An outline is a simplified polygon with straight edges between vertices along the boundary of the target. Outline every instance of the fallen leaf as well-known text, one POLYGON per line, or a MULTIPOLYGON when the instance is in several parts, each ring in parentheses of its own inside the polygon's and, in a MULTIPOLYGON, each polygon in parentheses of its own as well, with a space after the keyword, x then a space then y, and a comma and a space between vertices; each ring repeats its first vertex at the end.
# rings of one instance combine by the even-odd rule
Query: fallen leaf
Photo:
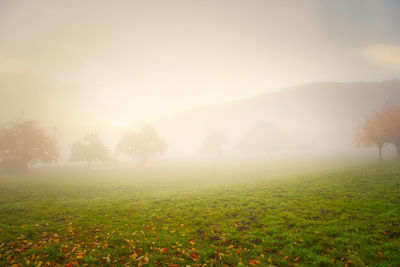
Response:
POLYGON ((258 260, 250 260, 249 264, 247 265, 254 266, 255 266, 259 264, 261 262, 258 260))
POLYGON ((192 253, 191 256, 192 258, 197 259, 198 257, 199 256, 195 253, 192 253))

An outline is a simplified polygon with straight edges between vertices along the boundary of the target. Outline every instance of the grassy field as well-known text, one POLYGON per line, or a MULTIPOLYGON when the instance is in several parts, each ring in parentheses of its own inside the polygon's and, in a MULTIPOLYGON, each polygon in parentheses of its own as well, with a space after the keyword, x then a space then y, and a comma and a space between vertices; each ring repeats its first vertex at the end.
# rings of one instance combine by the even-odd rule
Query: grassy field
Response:
POLYGON ((315 171, 302 174, 280 174, 271 172, 266 168, 196 169, 187 168, 183 170, 164 169, 126 172, 99 171, 85 172, 32 173, 28 175, 0 177, 0 266, 51 266, 60 264, 68 266, 94 266, 98 265, 123 266, 235 266, 239 265, 262 266, 400 266, 400 165, 394 162, 327 171, 315 171))

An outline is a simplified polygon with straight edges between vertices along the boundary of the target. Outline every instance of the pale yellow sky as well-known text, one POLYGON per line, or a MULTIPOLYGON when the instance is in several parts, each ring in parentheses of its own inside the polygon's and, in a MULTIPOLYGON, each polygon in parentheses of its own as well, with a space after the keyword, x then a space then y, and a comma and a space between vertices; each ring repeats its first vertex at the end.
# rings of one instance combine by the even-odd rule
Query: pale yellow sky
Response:
POLYGON ((399 4, 394 1, 210 1, 22 1, 0 0, 0 120, 23 116, 33 117, 48 123, 92 127, 101 125, 122 127, 203 104, 229 101, 300 83, 316 81, 370 81, 399 78, 400 60, 399 4))

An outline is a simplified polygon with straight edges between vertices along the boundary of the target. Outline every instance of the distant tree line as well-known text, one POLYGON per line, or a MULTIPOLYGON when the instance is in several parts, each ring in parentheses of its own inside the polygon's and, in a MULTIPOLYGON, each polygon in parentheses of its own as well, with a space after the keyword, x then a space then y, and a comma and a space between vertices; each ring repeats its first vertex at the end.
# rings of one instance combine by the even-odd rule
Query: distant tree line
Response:
MULTIPOLYGON (((397 158, 400 158, 400 106, 392 103, 388 103, 378 110, 371 113, 364 117, 359 127, 359 131, 354 141, 357 146, 376 146, 378 149, 379 160, 382 160, 382 149, 387 144, 391 144, 395 145, 397 158)), ((243 133, 235 145, 236 150, 243 153, 264 153, 275 150, 283 149, 289 145, 284 135, 274 124, 260 121, 251 128, 243 133)), ((222 154, 223 148, 226 144, 228 139, 224 132, 212 132, 204 140, 201 149, 202 152, 206 152, 210 154, 222 154)))
MULTIPOLYGON (((27 170, 29 165, 37 163, 50 163, 58 161, 59 149, 55 137, 50 135, 45 128, 41 127, 38 121, 32 120, 20 120, 7 123, 0 128, 0 169, 7 171, 20 171, 27 170)), ((167 144, 163 138, 159 137, 156 131, 150 126, 145 126, 138 132, 129 132, 124 134, 121 138, 117 146, 117 151, 132 157, 140 159, 144 165, 152 158, 165 152, 167 144)), ((69 162, 86 162, 89 169, 93 161, 105 161, 111 159, 109 152, 103 142, 96 133, 91 133, 76 141, 72 145, 69 162)))
MULTIPOLYGON (((4 170, 26 170, 29 165, 37 163, 51 163, 57 161, 59 151, 55 137, 49 134, 46 128, 41 127, 38 121, 32 120, 20 120, 7 123, 0 127, 0 167, 4 170)), ((356 145, 373 146, 378 147, 379 160, 382 160, 382 149, 385 144, 391 143, 396 147, 398 159, 400 156, 400 105, 387 104, 379 110, 372 112, 365 117, 359 126, 359 131, 355 139, 356 145)), ((167 148, 167 143, 151 126, 146 125, 136 132, 129 131, 122 135, 116 147, 116 152, 130 157, 139 159, 143 165, 156 156, 164 153, 167 148)), ((283 135, 273 124, 261 122, 243 134, 236 145, 236 149, 242 152, 266 152, 270 149, 276 148, 284 143, 282 139, 283 135)), ((97 134, 91 133, 74 142, 71 149, 70 162, 86 162, 89 169, 93 162, 110 160, 111 158, 108 150, 97 134)), ((201 145, 201 152, 209 154, 221 155, 224 147, 228 142, 228 135, 223 131, 215 131, 206 136, 201 145)))

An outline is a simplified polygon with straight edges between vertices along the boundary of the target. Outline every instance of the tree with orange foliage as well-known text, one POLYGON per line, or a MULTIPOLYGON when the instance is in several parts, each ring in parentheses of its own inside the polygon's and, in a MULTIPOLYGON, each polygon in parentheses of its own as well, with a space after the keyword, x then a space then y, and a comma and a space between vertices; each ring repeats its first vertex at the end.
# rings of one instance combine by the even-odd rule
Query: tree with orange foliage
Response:
POLYGON ((389 142, 393 144, 396 148, 397 156, 397 158, 400 158, 400 106, 396 104, 392 103, 388 104, 387 104, 382 108, 381 115, 382 123, 384 128, 384 132, 386 136, 387 142, 389 142))
POLYGON ((381 111, 377 111, 372 113, 365 117, 359 127, 359 132, 355 139, 355 143, 358 145, 371 146, 377 146, 379 154, 379 160, 382 161, 382 148, 384 144, 388 141, 388 133, 386 125, 386 120, 388 120, 384 118, 383 110, 381 111))

